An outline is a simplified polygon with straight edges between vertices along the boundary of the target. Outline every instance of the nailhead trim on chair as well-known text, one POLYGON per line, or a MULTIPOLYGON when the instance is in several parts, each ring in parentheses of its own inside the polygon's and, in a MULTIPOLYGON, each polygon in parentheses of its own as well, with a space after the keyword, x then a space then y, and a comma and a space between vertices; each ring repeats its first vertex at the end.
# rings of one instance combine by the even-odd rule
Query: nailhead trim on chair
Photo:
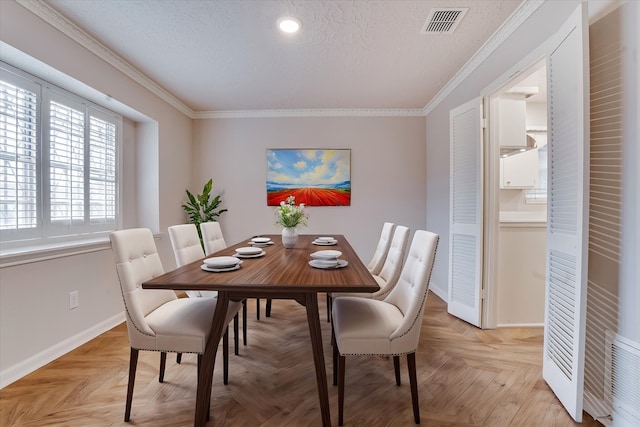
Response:
POLYGON ((144 351, 148 351, 170 353, 192 354, 202 354, 204 353, 196 352, 192 352, 182 351, 178 352, 174 350, 167 350, 151 349, 139 348, 131 347, 137 350, 144 351))
MULTIPOLYGON (((144 335, 151 337, 155 337, 155 335, 152 335, 140 330, 134 322, 132 317, 130 315, 124 294, 125 293, 121 292, 125 309, 126 315, 131 322, 131 323, 137 331, 144 335)), ((117 275, 120 282, 119 286, 123 287, 122 286, 122 282, 120 278, 118 269, 116 268, 117 275)), ((141 284, 137 284, 136 287, 139 288, 141 284)), ((131 259, 128 261, 131 262, 131 259)))

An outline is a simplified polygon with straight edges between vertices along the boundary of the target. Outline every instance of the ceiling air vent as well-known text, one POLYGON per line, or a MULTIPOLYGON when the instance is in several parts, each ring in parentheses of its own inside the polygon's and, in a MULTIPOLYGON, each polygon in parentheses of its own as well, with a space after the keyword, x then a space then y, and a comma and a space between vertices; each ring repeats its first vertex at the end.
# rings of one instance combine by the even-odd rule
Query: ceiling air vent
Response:
POLYGON ((452 34, 468 10, 468 8, 432 8, 425 24, 420 34, 452 34))

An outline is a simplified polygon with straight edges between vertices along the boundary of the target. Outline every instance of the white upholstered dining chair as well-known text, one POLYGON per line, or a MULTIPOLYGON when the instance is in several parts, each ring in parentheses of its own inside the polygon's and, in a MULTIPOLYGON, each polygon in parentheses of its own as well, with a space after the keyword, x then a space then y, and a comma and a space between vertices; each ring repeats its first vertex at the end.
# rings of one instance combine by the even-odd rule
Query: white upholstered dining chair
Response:
MULTIPOLYGON (((205 222, 200 224, 200 229, 204 246, 205 252, 207 256, 212 254, 227 247, 227 245, 219 223, 212 221, 210 222, 205 222)), ((247 342, 247 330, 246 326, 247 314, 246 299, 243 303, 243 342, 245 346, 247 342)), ((256 297, 256 314, 258 321, 260 318, 260 299, 256 297)), ((267 299, 267 317, 270 317, 271 300, 267 299)))
POLYGON ((395 224, 390 222, 385 222, 382 229, 375 251, 367 266, 370 272, 375 275, 379 274, 382 268, 389 249, 395 224))
POLYGON ((337 298, 345 296, 355 296, 383 300, 391 291, 397 283, 401 273, 407 249, 410 233, 409 227, 397 225, 393 233, 393 237, 383 266, 379 275, 373 275, 380 288, 378 291, 371 293, 332 293, 332 298, 337 298))
MULTIPOLYGON (((196 224, 180 224, 168 227, 168 232, 175 258, 177 267, 185 265, 204 258, 205 256, 197 229, 196 224)), ((204 291, 190 290, 185 293, 192 298, 217 298, 217 291, 204 291)), ((238 315, 234 316, 234 354, 239 355, 239 338, 238 323, 239 325, 238 315)), ((177 354, 177 363, 180 363, 181 355, 177 354)), ((244 327, 246 336, 246 324, 244 327)))
MULTIPOLYGON (((180 224, 168 227, 168 232, 174 255, 177 267, 180 267, 198 260, 205 258, 205 253, 202 247, 196 226, 195 224, 180 224)), ((190 290, 185 292, 190 297, 217 297, 217 291, 196 291, 190 290)))
MULTIPOLYGON (((391 238, 393 234, 393 230, 396 225, 392 222, 385 222, 382 227, 376 248, 371 259, 367 265, 367 269, 375 276, 379 274, 389 251, 389 247, 391 246, 391 238)), ((331 307, 333 303, 333 295, 327 292, 327 322, 331 322, 331 307)))
MULTIPOLYGON (((163 382, 164 369, 167 352, 188 353, 197 353, 199 368, 209 334, 217 300, 213 298, 178 298, 173 290, 151 290, 141 288, 142 283, 164 273, 152 233, 147 228, 138 228, 111 232, 110 239, 125 308, 127 329, 131 348, 129 374, 124 421, 129 422, 139 350, 159 351, 161 355, 160 382, 163 382)), ((226 377, 228 370, 228 334, 225 334, 223 345, 224 368, 226 377)), ((240 308, 240 303, 229 303, 226 322, 230 321, 240 308)))
POLYGON ((207 256, 213 253, 226 248, 227 244, 225 240, 219 223, 212 221, 210 222, 205 222, 200 224, 200 229, 204 246, 204 250, 207 256))
POLYGON ((334 299, 332 309, 334 384, 338 384, 338 412, 339 425, 343 425, 345 369, 345 355, 378 355, 393 356, 397 384, 400 385, 399 356, 406 354, 408 367, 415 424, 420 424, 420 418, 417 385, 415 355, 419 342, 422 320, 429 287, 429 283, 438 241, 438 235, 424 230, 419 230, 414 234, 407 258, 397 284, 384 300, 356 297, 340 297, 334 299))
POLYGON ((397 225, 393 233, 393 237, 382 268, 379 274, 374 276, 381 289, 371 294, 371 298, 382 300, 390 293, 397 283, 401 273, 408 245, 410 233, 409 227, 397 225))

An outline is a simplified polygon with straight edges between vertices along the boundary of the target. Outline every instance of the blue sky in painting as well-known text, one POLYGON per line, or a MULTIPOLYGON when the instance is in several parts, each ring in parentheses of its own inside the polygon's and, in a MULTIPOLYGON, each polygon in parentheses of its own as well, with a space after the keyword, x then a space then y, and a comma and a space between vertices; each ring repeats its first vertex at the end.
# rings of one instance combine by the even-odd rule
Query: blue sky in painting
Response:
POLYGON ((268 160, 267 183, 285 187, 333 187, 342 185, 346 182, 350 182, 350 150, 278 150, 268 149, 267 154, 268 160))

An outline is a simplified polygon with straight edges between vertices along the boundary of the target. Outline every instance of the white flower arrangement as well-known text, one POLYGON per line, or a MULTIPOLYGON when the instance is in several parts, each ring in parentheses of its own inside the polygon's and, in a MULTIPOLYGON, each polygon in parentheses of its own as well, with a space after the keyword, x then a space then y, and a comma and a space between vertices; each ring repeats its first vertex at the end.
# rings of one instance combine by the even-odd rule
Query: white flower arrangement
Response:
POLYGON ((282 201, 275 211, 276 219, 276 224, 282 225, 283 227, 290 228, 301 226, 306 226, 309 218, 309 214, 305 207, 304 203, 296 205, 294 196, 288 196, 286 201, 282 201))

